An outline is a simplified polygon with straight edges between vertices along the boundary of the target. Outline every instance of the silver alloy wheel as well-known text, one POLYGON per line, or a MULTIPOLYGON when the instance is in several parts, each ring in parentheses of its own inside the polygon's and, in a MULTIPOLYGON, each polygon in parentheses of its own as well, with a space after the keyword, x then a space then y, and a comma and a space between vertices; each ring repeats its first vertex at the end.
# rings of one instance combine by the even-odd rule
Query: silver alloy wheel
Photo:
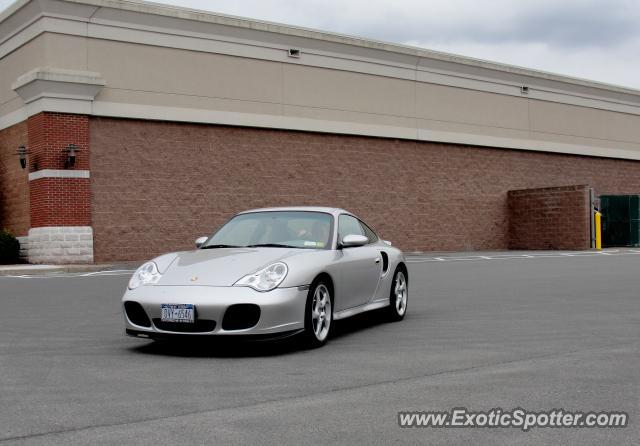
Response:
POLYGON ((407 307, 407 295, 408 297, 407 283, 403 271, 398 271, 396 278, 394 293, 395 297, 395 301, 396 311, 399 316, 404 315, 407 307))
POLYGON ((321 283, 316 288, 314 292, 311 309, 312 313, 311 318, 313 331, 315 336, 318 341, 324 341, 328 334, 331 322, 332 315, 330 294, 328 289, 325 285, 321 283))

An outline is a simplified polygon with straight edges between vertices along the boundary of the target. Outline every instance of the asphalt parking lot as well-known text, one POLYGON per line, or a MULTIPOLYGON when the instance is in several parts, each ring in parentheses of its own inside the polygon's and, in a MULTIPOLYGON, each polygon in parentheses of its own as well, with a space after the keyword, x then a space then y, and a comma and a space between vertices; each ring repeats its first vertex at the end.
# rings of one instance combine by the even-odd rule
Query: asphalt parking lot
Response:
POLYGON ((410 296, 408 317, 400 323, 385 323, 378 313, 341 322, 329 344, 318 350, 300 350, 287 343, 230 344, 226 343, 164 344, 124 337, 119 301, 129 276, 126 272, 63 274, 52 277, 0 277, 0 443, 5 444, 218 444, 513 444, 636 444, 640 443, 640 253, 624 255, 495 256, 413 257, 410 266, 410 296), (529 410, 626 411, 631 419, 625 429, 576 429, 535 428, 527 432, 514 428, 399 428, 396 413, 403 410, 449 410, 458 406, 478 410, 521 407, 529 410))

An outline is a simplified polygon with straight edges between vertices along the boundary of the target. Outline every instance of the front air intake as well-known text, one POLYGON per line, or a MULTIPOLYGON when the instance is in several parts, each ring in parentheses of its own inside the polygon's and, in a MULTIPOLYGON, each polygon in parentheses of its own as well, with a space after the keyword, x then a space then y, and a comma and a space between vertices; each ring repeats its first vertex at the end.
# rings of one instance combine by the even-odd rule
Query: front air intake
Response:
POLYGON ((151 323, 146 313, 143 308, 139 303, 131 301, 125 301, 124 306, 127 318, 134 324, 143 327, 151 327, 151 323))
POLYGON ((236 304, 231 306, 226 310, 221 327, 225 330, 238 330, 247 329, 255 326, 258 322, 261 314, 260 307, 254 304, 236 304))

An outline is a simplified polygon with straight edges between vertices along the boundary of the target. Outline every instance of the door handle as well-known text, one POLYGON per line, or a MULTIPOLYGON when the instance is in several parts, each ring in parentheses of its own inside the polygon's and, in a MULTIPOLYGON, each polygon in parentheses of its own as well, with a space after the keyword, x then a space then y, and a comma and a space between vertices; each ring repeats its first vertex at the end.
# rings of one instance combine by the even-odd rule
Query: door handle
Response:
POLYGON ((381 261, 380 257, 376 257, 378 258, 374 258, 376 259, 374 260, 376 264, 380 263, 380 259, 381 261))

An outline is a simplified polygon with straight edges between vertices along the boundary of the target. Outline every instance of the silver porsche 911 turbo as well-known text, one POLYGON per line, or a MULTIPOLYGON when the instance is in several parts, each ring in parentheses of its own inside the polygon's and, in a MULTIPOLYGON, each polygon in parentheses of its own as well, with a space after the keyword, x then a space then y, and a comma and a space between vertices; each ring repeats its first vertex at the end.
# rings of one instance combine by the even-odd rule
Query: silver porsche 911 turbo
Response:
POLYGON ((314 207, 290 207, 249 210, 236 215, 211 236, 196 239, 196 250, 164 254, 142 265, 132 276, 122 300, 127 335, 156 339, 182 335, 203 335, 226 336, 250 335, 260 338, 276 338, 297 335, 312 347, 323 345, 328 339, 333 321, 346 318, 370 310, 385 308, 389 319, 396 321, 403 319, 407 311, 408 291, 408 275, 403 253, 378 237, 375 232, 354 215, 342 209, 314 207))

